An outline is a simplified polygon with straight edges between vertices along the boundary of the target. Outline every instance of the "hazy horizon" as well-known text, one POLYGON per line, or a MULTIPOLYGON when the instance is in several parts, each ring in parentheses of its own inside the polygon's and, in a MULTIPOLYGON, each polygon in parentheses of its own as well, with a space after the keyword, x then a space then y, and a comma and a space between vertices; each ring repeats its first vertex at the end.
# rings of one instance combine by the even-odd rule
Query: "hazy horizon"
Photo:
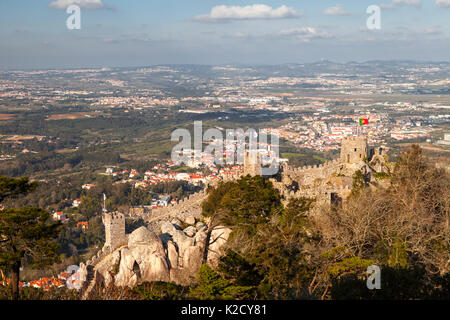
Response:
POLYGON ((188 64, 215 65, 275 65, 291 63, 310 63, 324 59, 340 63, 351 61, 393 60, 450 61, 450 27, 448 23, 450 12, 450 0, 431 0, 329 1, 299 3, 293 0, 239 1, 201 0, 193 2, 174 0, 152 2, 139 0, 16 0, 0 1, 0 69, 63 69, 103 67, 130 67, 148 65, 188 64), (80 29, 69 30, 66 23, 71 14, 65 12, 68 5, 76 3, 81 8, 80 29), (372 4, 380 7, 381 29, 369 30, 366 22, 370 16, 366 11, 372 4))
POLYGON ((111 66, 99 66, 91 65, 93 66, 53 67, 31 68, 0 68, 0 71, 18 71, 49 70, 64 70, 87 69, 118 69, 148 68, 162 66, 192 66, 215 67, 227 67, 250 68, 291 65, 312 65, 322 63, 327 63, 344 65, 353 63, 358 64, 383 63, 401 63, 424 64, 450 64, 450 60, 443 61, 411 60, 389 60, 377 60, 355 61, 349 61, 341 62, 329 60, 321 60, 309 62, 294 62, 278 63, 256 64, 239 64, 235 63, 217 64, 186 63, 149 64, 147 65, 111 66))

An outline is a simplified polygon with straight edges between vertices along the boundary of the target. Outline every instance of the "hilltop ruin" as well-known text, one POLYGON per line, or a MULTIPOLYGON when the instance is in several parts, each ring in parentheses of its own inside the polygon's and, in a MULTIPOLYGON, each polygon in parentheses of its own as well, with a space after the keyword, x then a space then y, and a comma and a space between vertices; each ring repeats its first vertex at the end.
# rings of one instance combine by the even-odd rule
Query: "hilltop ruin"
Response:
MULTIPOLYGON (((119 212, 103 212, 103 222, 105 226, 106 241, 102 250, 85 264, 81 264, 81 278, 84 283, 85 298, 96 283, 113 284, 117 286, 133 286, 143 281, 169 281, 181 284, 188 284, 192 282, 201 264, 207 226, 202 220, 201 205, 208 195, 205 189, 175 204, 154 210, 146 217, 147 227, 141 227, 129 234, 125 234, 125 216, 119 212)), ((387 165, 387 156, 382 148, 375 150, 368 148, 366 136, 343 138, 340 158, 319 165, 294 168, 288 165, 281 166, 278 174, 273 177, 267 177, 279 191, 286 203, 289 199, 302 197, 315 198, 317 203, 329 205, 340 204, 351 192, 354 173, 359 170, 367 181, 371 180, 375 172, 385 172, 390 169, 387 165)), ((221 253, 221 248, 226 242, 231 230, 225 227, 217 227, 212 233, 210 250, 207 262, 212 265, 216 264, 221 253)), ((261 162, 246 153, 244 165, 244 175, 261 175, 261 162)))

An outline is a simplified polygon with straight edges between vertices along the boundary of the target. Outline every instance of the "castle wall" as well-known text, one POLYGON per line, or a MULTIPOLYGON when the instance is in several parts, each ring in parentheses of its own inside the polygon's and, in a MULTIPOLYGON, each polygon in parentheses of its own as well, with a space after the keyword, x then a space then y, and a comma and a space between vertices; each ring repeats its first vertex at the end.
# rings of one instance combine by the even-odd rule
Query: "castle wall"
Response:
POLYGON ((289 176, 295 177, 298 176, 298 177, 308 175, 318 177, 324 177, 332 173, 331 171, 335 170, 337 166, 341 163, 339 158, 334 160, 329 161, 322 164, 314 165, 310 165, 298 167, 285 166, 283 173, 289 176))
POLYGON ((276 182, 274 185, 286 199, 304 197, 311 198, 315 198, 320 202, 325 202, 330 203, 332 196, 338 196, 342 198, 346 198, 350 192, 352 179, 350 174, 362 165, 367 158, 368 154, 367 140, 365 136, 353 136, 344 138, 342 142, 340 158, 318 165, 312 165, 295 168, 287 165, 283 167, 282 182, 276 182), (297 183, 298 190, 294 192, 286 187, 297 183))
POLYGON ((156 209, 152 209, 152 211, 148 218, 148 222, 153 221, 164 218, 171 217, 183 217, 192 216, 198 219, 201 215, 201 205, 203 201, 207 196, 206 188, 199 192, 189 196, 181 200, 175 204, 170 204, 166 207, 156 209))

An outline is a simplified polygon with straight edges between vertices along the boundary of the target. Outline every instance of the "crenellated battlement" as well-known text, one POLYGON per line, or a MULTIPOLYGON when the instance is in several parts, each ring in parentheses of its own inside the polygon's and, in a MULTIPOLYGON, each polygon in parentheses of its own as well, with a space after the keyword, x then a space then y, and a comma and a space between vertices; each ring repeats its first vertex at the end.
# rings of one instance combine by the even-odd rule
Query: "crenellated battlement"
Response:
POLYGON ((286 174, 294 175, 304 173, 302 174, 309 172, 307 171, 321 170, 333 168, 340 164, 340 159, 334 159, 336 160, 331 160, 326 162, 322 164, 312 165, 308 165, 300 167, 296 167, 286 166, 284 170, 286 174))
POLYGON ((308 165, 296 168, 288 165, 283 166, 283 169, 281 182, 274 182, 274 186, 278 189, 285 199, 303 197, 309 197, 324 200, 330 203, 337 198, 344 198, 351 192, 352 176, 354 171, 360 169, 365 171, 369 170, 366 164, 368 156, 367 138, 364 136, 349 136, 342 139, 341 154, 339 158, 317 165, 308 165))
POLYGON ((111 213, 105 213, 104 216, 104 220, 112 223, 117 222, 115 223, 120 223, 120 221, 124 219, 124 215, 122 213, 118 212, 113 212, 111 213))

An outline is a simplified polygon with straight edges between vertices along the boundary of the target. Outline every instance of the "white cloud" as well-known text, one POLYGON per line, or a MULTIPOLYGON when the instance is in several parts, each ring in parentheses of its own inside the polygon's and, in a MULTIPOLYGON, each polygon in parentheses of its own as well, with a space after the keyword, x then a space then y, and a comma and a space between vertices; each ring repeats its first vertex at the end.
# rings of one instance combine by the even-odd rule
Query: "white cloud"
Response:
POLYGON ((450 0, 435 0, 435 4, 439 7, 444 8, 450 8, 450 0))
POLYGON ((380 7, 383 8, 388 9, 396 7, 400 5, 411 6, 413 6, 417 8, 421 7, 423 3, 423 0, 392 0, 392 2, 388 4, 380 4, 380 7))
POLYGON ((236 20, 265 19, 277 19, 294 18, 299 16, 295 9, 283 5, 275 9, 267 5, 261 4, 253 4, 255 5, 241 6, 234 6, 220 5, 212 8, 209 14, 196 16, 195 20, 203 22, 212 22, 236 20))
POLYGON ((392 3, 386 4, 387 3, 383 3, 379 5, 381 7, 379 8, 386 9, 391 9, 395 7, 396 6, 392 3))
POLYGON ((393 3, 396 5, 408 5, 412 6, 419 7, 422 5, 423 1, 424 0, 393 0, 393 3))
POLYGON ((328 33, 324 31, 319 30, 313 27, 300 27, 302 28, 297 28, 279 31, 278 35, 284 37, 292 37, 303 42, 309 42, 314 39, 323 39, 332 38, 332 36, 328 33))
POLYGON ((326 9, 325 9, 324 13, 325 15, 340 16, 348 15, 351 13, 343 9, 343 7, 339 4, 335 5, 337 6, 330 7, 326 9))
POLYGON ((49 6, 50 7, 64 10, 69 6, 73 4, 77 5, 81 8, 86 9, 97 9, 104 8, 105 6, 102 1, 103 0, 55 0, 50 3, 49 6))

